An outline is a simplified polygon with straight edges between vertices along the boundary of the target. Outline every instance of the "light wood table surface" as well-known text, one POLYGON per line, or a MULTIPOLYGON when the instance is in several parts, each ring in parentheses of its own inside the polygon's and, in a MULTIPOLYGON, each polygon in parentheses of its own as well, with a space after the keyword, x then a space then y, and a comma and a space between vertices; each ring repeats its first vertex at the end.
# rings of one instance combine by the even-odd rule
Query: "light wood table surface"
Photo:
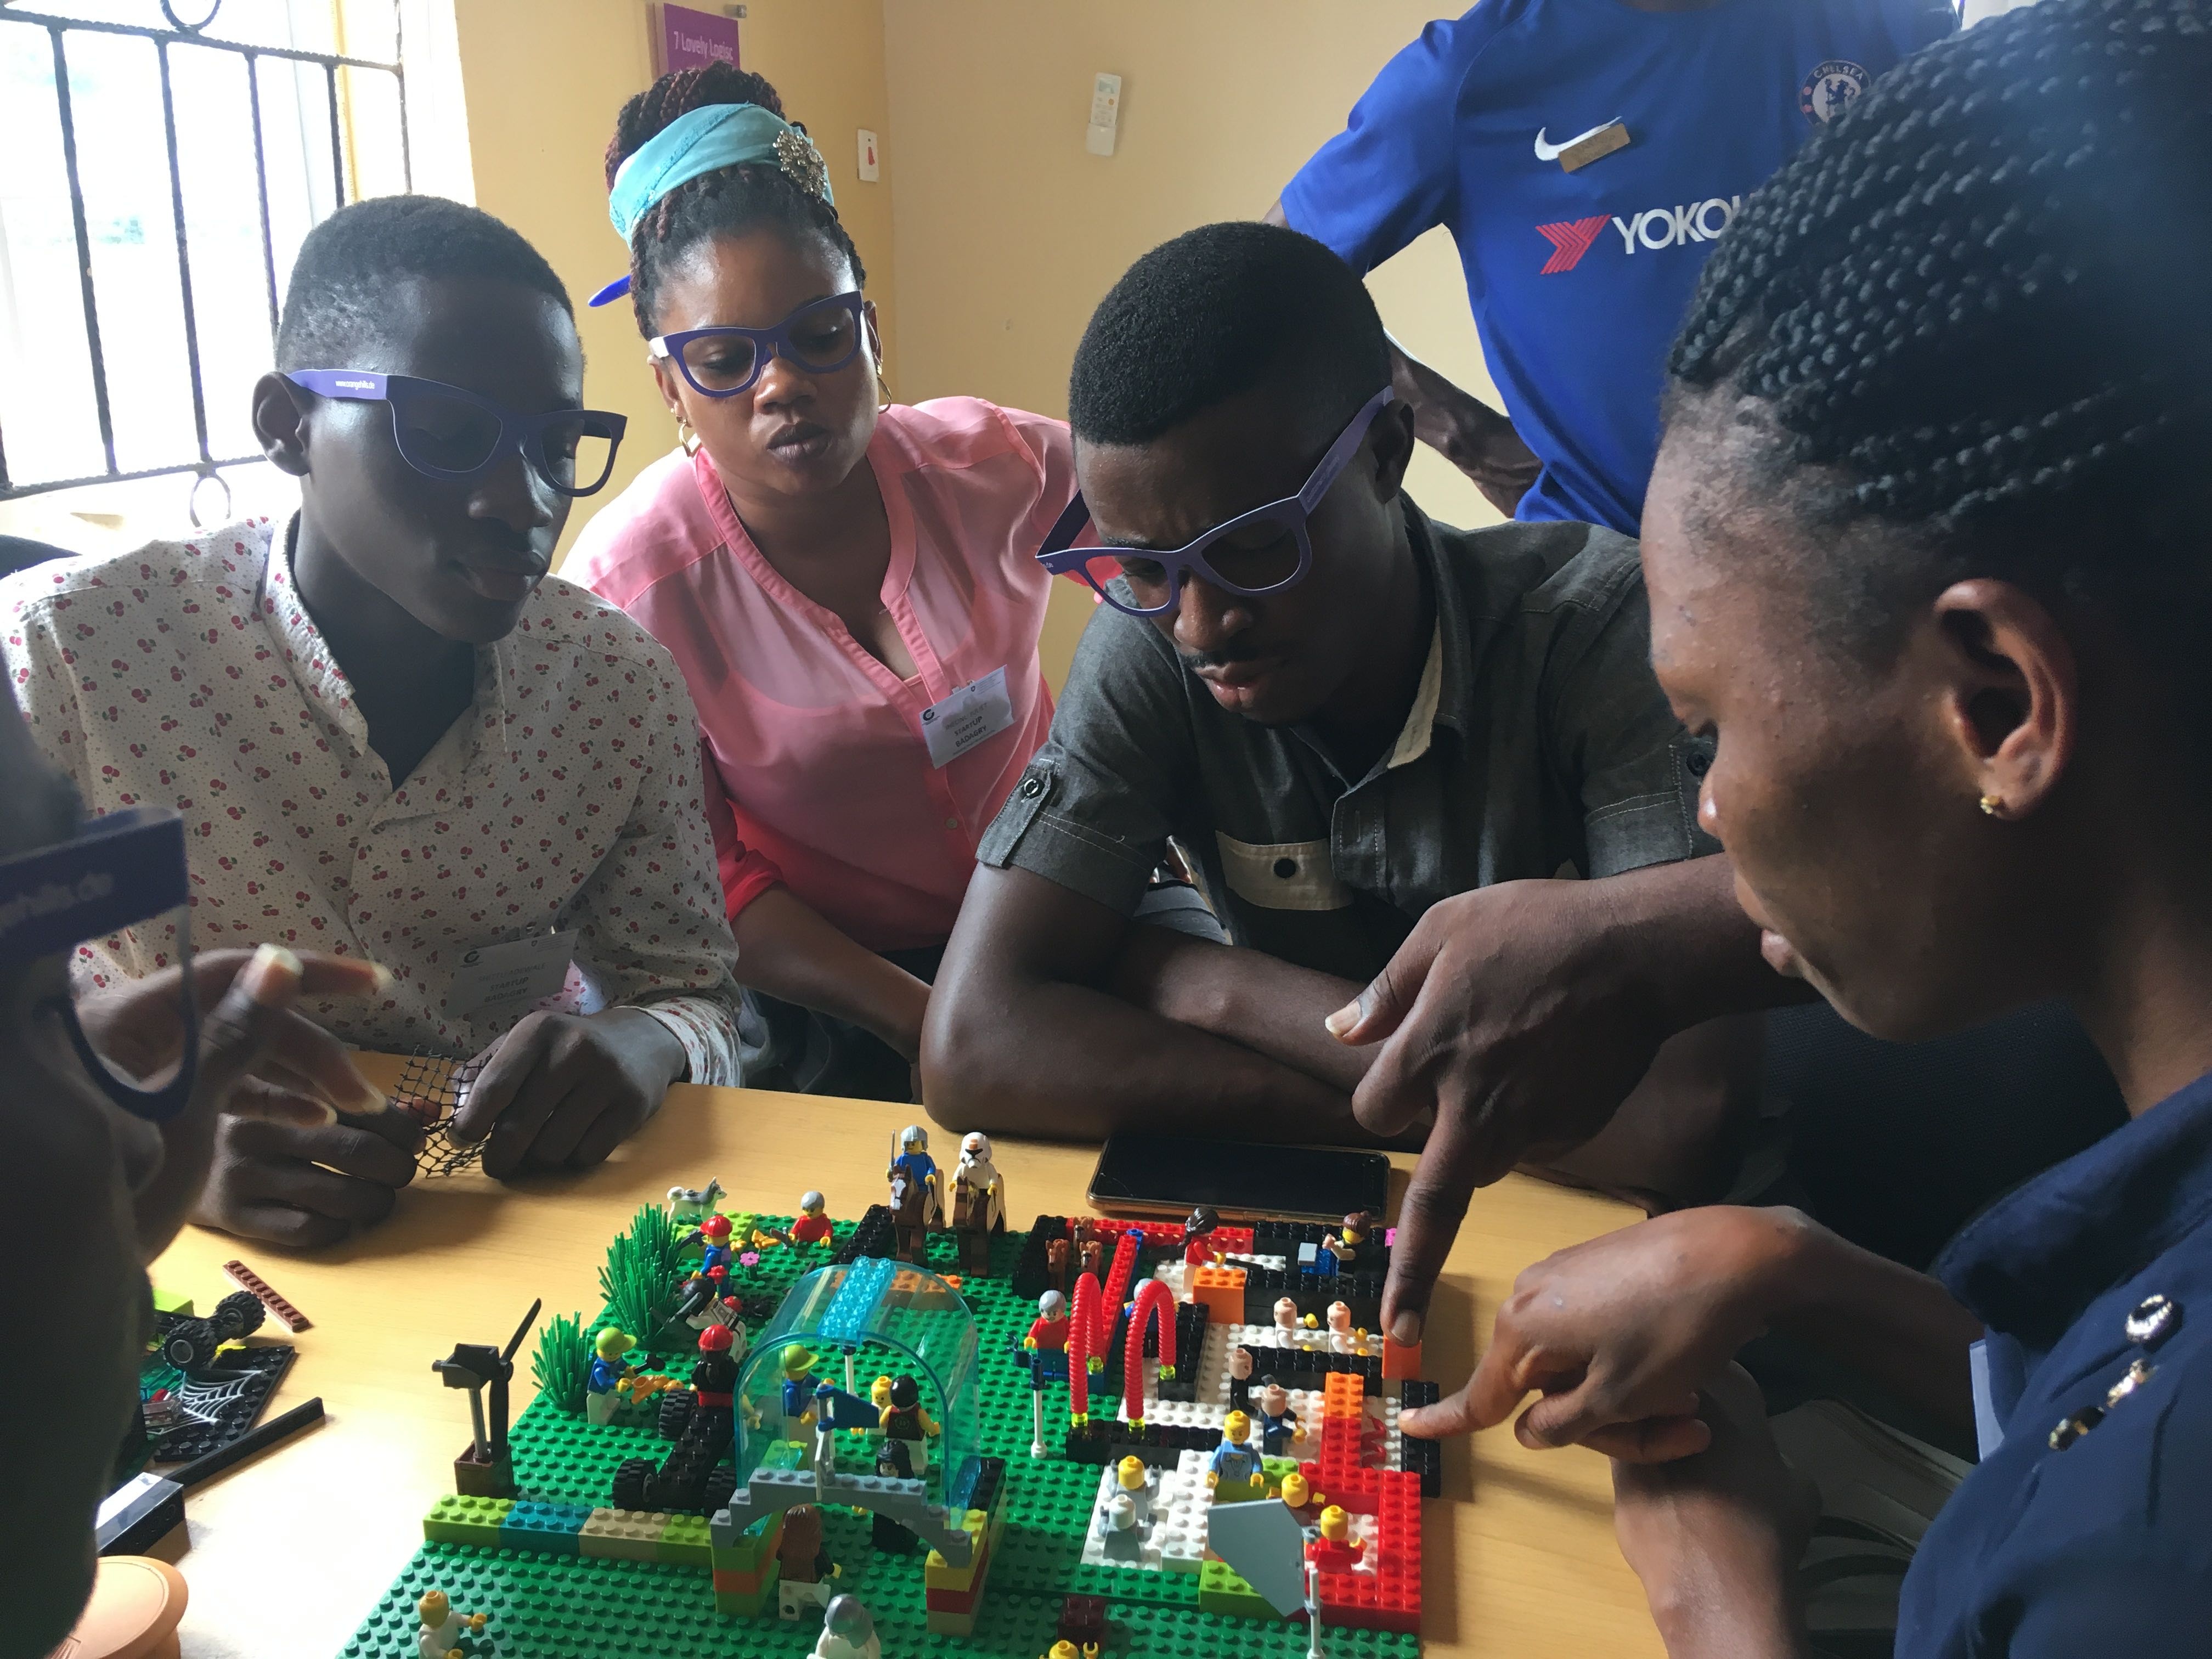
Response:
MULTIPOLYGON (((268 1414, 319 1395, 329 1420, 205 1486, 188 1499, 191 1548, 179 1559, 191 1590, 182 1635, 185 1659, 317 1659, 336 1653, 420 1543, 422 1515, 452 1484, 451 1461, 469 1439, 467 1404, 429 1369, 457 1341, 504 1342, 535 1297, 550 1314, 597 1310, 596 1273, 609 1241, 638 1205, 719 1176, 733 1206, 792 1214, 802 1190, 820 1188, 834 1218, 855 1218, 883 1196, 891 1133, 920 1115, 913 1106, 679 1085, 649 1126, 594 1172, 497 1184, 477 1174, 416 1181, 387 1222, 339 1248, 303 1255, 189 1228, 153 1268, 156 1284, 208 1305, 232 1289, 221 1264, 242 1258, 313 1322, 268 1414)), ((1446 1448, 1443 1501, 1425 1503, 1425 1646, 1429 1654, 1501 1659, 1660 1659, 1662 1646, 1612 1535, 1609 1474, 1601 1458, 1581 1450, 1528 1453, 1501 1431, 1446 1448)), ((1515 1176, 1476 1195, 1429 1322, 1425 1374, 1455 1385, 1516 1272, 1538 1256, 1637 1219, 1627 1206, 1515 1176)), ((1017 1227, 1040 1213, 1082 1214, 1095 1148, 994 1139, 1017 1227)), ((532 1398, 528 1341, 518 1355, 514 1413, 532 1398)), ((388 1086, 398 1064, 367 1055, 363 1069, 388 1086)), ((1393 1209, 1412 1159, 1394 1154, 1393 1209)), ((947 1163, 957 1137, 933 1132, 947 1163)))

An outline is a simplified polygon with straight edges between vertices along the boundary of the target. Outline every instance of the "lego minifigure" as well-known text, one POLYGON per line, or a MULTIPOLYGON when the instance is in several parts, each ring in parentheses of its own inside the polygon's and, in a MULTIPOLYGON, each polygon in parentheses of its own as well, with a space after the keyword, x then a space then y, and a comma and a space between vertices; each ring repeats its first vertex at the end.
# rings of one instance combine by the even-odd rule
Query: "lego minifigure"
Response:
POLYGON ((940 1175, 928 1152, 928 1132, 920 1125, 909 1125, 898 1134, 898 1149, 887 1173, 893 1181, 902 1175, 922 1194, 923 1223, 924 1227, 942 1227, 944 1218, 940 1175))
POLYGON ((1300 1327, 1299 1316, 1295 1302, 1288 1297, 1278 1298, 1273 1307, 1274 1327, 1286 1336, 1294 1336, 1300 1327))
POLYGON ((727 1216, 716 1214, 708 1215, 696 1230, 679 1242, 678 1249, 687 1249, 696 1242, 702 1246, 700 1262, 687 1282, 684 1297, 678 1309, 678 1316, 690 1320, 722 1296, 733 1255, 731 1243, 732 1224, 727 1216))
POLYGON ((617 1405, 623 1402, 618 1386, 634 1368, 624 1364, 622 1357, 636 1346, 636 1339, 611 1326, 599 1333, 593 1344, 595 1356, 591 1363, 586 1385, 587 1421, 595 1425, 604 1425, 611 1422, 617 1405))
POLYGON ((1116 1483, 1121 1492, 1128 1498, 1133 1505, 1137 1521, 1147 1525, 1152 1522, 1156 1479, 1139 1458, 1126 1455, 1116 1467, 1116 1483))
POLYGON ((869 1397, 879 1413, 890 1405, 891 1378, 887 1375, 879 1375, 870 1386, 869 1397))
POLYGON ((1317 1253, 1316 1266, 1322 1273, 1355 1272, 1371 1223, 1368 1213, 1360 1210, 1346 1214, 1338 1233, 1325 1236, 1317 1253))
POLYGON ((819 1510, 811 1504, 801 1504, 786 1510, 783 1530, 777 1551, 780 1575, 778 1582, 778 1616, 786 1620, 797 1620, 804 1607, 825 1607, 830 1598, 831 1583, 842 1571, 831 1560, 823 1540, 823 1524, 819 1510))
POLYGON ((1295 1511, 1304 1510, 1311 1500, 1311 1490, 1307 1478, 1300 1470, 1293 1469, 1283 1476, 1279 1496, 1285 1505, 1295 1511))
POLYGON ((781 1358, 780 1368, 783 1379, 781 1405, 784 1440, 806 1441, 817 1413, 811 1403, 814 1388, 812 1372, 819 1356, 801 1346, 787 1347, 781 1358))
POLYGON ((1186 1222, 1182 1245, 1182 1258, 1188 1266, 1209 1265, 1218 1260, 1222 1253, 1213 1245, 1212 1236, 1219 1223, 1218 1212, 1212 1206, 1201 1205, 1194 1209, 1186 1222))
POLYGON ((952 1190, 952 1224, 956 1233, 962 1273, 987 1275, 990 1266, 990 1236, 1004 1231, 1004 1183, 992 1160, 992 1150, 987 1135, 972 1132, 963 1139, 961 1157, 955 1170, 952 1190))
POLYGON ((1291 1441, 1306 1437, 1298 1415, 1291 1409, 1287 1393, 1273 1375, 1262 1378, 1257 1417, 1264 1455, 1273 1457, 1288 1455, 1291 1441))
POLYGON ((1093 1527, 1102 1540, 1103 1552, 1108 1559, 1133 1562, 1141 1560, 1149 1527, 1139 1519, 1128 1492, 1118 1492, 1100 1506, 1093 1527))
MULTIPOLYGON (((892 1554, 912 1553, 920 1543, 915 1532, 879 1510, 872 1512, 872 1545, 877 1551, 892 1554)), ((907 1480, 916 1478, 907 1458, 908 1442, 886 1439, 877 1445, 876 1472, 880 1478, 907 1480)))
POLYGON ((911 1478, 918 1478, 927 1464, 927 1437, 937 1435, 940 1430, 921 1404, 919 1389, 915 1379, 908 1375, 893 1377, 889 1392, 889 1403, 880 1410, 879 1425, 886 1440, 909 1443, 911 1478))
POLYGON ((1104 1253, 1103 1242, 1096 1237, 1085 1236, 1079 1241, 1078 1253, 1080 1273, 1089 1273, 1103 1280, 1104 1274, 1103 1270, 1104 1253))
POLYGON ((1240 1345, 1229 1355, 1229 1405, 1231 1409, 1249 1412, 1250 1382, 1255 1362, 1250 1349, 1240 1345))
POLYGON ((847 1592, 832 1597, 826 1609, 823 1629, 812 1651, 811 1659, 881 1659, 881 1647, 870 1614, 859 1598, 847 1592))
POLYGON ((484 1613, 464 1615, 452 1609, 447 1594, 433 1589, 420 1598, 417 1607, 421 1627, 416 1639, 419 1659, 455 1659, 467 1652, 489 1652, 489 1645, 471 1638, 479 1638, 489 1617, 484 1613))
POLYGON ((1070 1256, 1069 1241, 1064 1237, 1049 1239, 1046 1245, 1046 1276, 1049 1285, 1065 1294, 1069 1282, 1068 1266, 1070 1256))
POLYGON ((826 1214, 826 1200, 819 1191, 811 1190, 802 1194, 799 1205, 801 1214, 793 1223, 789 1234, 793 1247, 829 1242, 832 1234, 832 1224, 826 1214))
POLYGON ((1318 1522, 1320 1538, 1310 1547, 1309 1557, 1321 1571, 1332 1573, 1354 1571, 1364 1552, 1364 1543, 1350 1538, 1349 1516, 1341 1507, 1332 1504, 1322 1510, 1318 1522))
POLYGON ((1341 1300, 1331 1304, 1328 1310, 1328 1346, 1332 1352, 1340 1353, 1364 1352, 1364 1332, 1356 1333, 1352 1328, 1349 1306, 1341 1300))
MULTIPOLYGON (((734 1407, 733 1395, 742 1351, 738 1343, 738 1332, 717 1322, 702 1331, 698 1339, 699 1358, 692 1371, 692 1386, 696 1395, 695 1420, 702 1432, 708 1434, 718 1445, 726 1447, 733 1428, 729 1420, 734 1407)), ((749 1401, 746 1404, 749 1425, 756 1421, 749 1401)))
POLYGON ((1066 1370, 1066 1352, 1071 1328, 1065 1297, 1057 1290, 1047 1290, 1037 1299, 1038 1316, 1030 1324, 1023 1346, 1032 1356, 1030 1362, 1033 1379, 1055 1376, 1065 1376, 1066 1370))
POLYGON ((1266 1495, 1261 1449, 1249 1443, 1250 1419, 1244 1412, 1231 1412, 1224 1421, 1221 1441, 1209 1459, 1207 1481, 1216 1503, 1246 1501, 1266 1495))

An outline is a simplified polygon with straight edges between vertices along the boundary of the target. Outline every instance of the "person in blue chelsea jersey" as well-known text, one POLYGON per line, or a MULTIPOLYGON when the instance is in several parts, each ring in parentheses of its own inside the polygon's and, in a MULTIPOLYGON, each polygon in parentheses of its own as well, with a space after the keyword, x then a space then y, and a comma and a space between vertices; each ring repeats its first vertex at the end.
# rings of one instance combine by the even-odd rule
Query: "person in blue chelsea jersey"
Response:
POLYGON ((1385 67, 1334 137, 1292 178, 1268 216, 1322 240, 1363 274, 1439 224, 1455 238, 1486 362, 1506 404, 1502 416, 1422 364, 1399 356, 1396 388, 1416 410, 1418 434, 1452 459, 1500 509, 1523 520, 1587 521, 1635 535, 1658 437, 1662 358, 1706 258, 1748 193, 1904 56, 1957 28, 1955 0, 1486 0, 1455 21, 1436 21, 1385 67))
POLYGON ((2212 242, 2212 0, 2044 0, 1926 51, 1879 83, 1747 204, 1708 268, 1670 361, 1667 415, 1642 540, 1656 671, 1685 724, 1717 736, 1699 814, 1726 849, 1766 955, 1876 1036, 1920 1040, 2047 997, 2065 1000, 2110 1063, 2130 1118, 1983 1212, 1924 1278, 1844 1243, 1795 1212, 1723 1206, 1680 1212, 1559 1254, 1523 1273, 1468 1389, 1402 1422, 1425 1436, 1519 1418, 1524 1443, 1589 1443, 1616 1455, 1617 1530, 1674 1655, 1798 1656, 1805 1507, 1731 1353, 1770 1328, 1824 1345, 1978 1432, 1981 1462, 1930 1525, 1902 1588, 1899 1659, 2212 1652, 2212 870, 2203 837, 2212 799, 2212 312, 2201 301, 2212 242))

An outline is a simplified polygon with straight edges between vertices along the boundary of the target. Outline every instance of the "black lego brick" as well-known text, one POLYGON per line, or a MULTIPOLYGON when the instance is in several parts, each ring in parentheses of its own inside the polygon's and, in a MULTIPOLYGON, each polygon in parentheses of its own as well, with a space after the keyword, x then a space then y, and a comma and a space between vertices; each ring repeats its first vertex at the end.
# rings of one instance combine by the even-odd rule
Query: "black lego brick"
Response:
POLYGON ((1039 1215, 1025 1238, 1010 1279, 1010 1288, 1017 1297, 1032 1302, 1049 1288, 1054 1288, 1048 1279, 1047 1250, 1050 1241, 1067 1237, 1068 1223, 1065 1218, 1039 1215))

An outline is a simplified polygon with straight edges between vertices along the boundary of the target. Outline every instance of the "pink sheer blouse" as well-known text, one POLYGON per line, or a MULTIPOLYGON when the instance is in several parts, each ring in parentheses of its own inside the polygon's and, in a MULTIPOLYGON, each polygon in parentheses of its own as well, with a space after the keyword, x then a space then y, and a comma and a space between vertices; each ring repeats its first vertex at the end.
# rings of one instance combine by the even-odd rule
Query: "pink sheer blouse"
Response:
POLYGON ((1038 664, 1038 643, 1050 580, 1032 556, 1075 489, 1070 438, 1064 422, 963 397, 884 410, 867 452, 888 512, 891 552, 880 597, 918 671, 904 681, 859 642, 835 614, 797 592, 763 558, 743 528, 707 455, 675 453, 652 465, 583 528, 562 572, 629 613, 674 654, 697 706, 709 759, 708 800, 731 918, 779 881, 859 943, 878 951, 936 945, 947 938, 968 884, 978 840, 1048 732, 1053 705, 1038 664), (940 769, 933 765, 921 732, 924 708, 1003 667, 1013 723, 940 769))

